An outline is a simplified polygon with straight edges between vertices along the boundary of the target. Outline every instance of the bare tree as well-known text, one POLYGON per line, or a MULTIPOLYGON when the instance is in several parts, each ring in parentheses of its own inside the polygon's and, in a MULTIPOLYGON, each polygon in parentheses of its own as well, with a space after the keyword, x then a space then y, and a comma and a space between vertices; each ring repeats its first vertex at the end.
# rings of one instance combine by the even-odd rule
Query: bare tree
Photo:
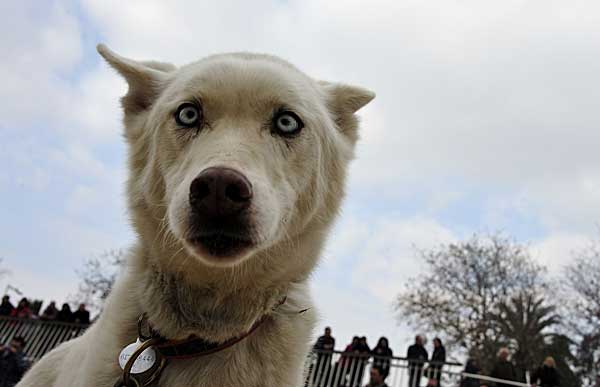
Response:
POLYGON ((502 328, 494 316, 499 315, 501 305, 508 302, 513 297, 531 290, 544 288, 543 269, 535 263, 529 255, 527 248, 499 234, 485 236, 474 235, 467 241, 442 245, 430 250, 422 250, 417 253, 428 269, 417 278, 413 278, 406 283, 405 290, 398 295, 396 305, 400 318, 414 325, 445 336, 448 343, 468 351, 470 355, 479 359, 481 365, 489 371, 498 348, 507 343, 507 338, 503 335, 502 328))
POLYGON ((80 278, 79 291, 71 300, 74 303, 85 303, 93 313, 101 311, 105 300, 108 296, 118 275, 125 265, 125 254, 123 250, 110 250, 104 252, 85 261, 82 269, 76 271, 80 278))
POLYGON ((600 369, 600 240, 593 240, 587 248, 574 253, 573 259, 569 265, 565 267, 564 278, 565 292, 567 299, 564 303, 570 333, 577 344, 578 374, 591 384, 600 369))

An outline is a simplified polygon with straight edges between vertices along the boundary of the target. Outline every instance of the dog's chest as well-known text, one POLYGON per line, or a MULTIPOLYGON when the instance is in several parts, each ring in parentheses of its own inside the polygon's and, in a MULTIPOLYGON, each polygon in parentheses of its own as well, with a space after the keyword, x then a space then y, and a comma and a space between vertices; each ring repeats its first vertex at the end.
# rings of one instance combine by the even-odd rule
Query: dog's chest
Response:
POLYGON ((159 387, 215 387, 219 386, 228 387, 267 387, 280 385, 276 381, 281 379, 280 372, 285 372, 283 364, 274 357, 270 357, 265 353, 252 353, 245 348, 238 348, 227 353, 218 354, 205 358, 182 360, 174 360, 166 367, 161 376, 159 387), (280 363, 281 368, 277 367, 275 363, 280 363))

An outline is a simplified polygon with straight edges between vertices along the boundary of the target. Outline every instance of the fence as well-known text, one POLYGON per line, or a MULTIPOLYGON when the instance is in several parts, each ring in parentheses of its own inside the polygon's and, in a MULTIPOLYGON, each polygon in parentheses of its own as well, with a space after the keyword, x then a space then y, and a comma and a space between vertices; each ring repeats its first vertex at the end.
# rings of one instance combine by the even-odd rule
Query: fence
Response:
POLYGON ((416 362, 400 357, 383 357, 335 351, 314 351, 308 358, 306 369, 305 387, 364 387, 369 381, 370 368, 375 364, 387 371, 386 384, 391 387, 413 387, 424 386, 429 382, 444 386, 459 386, 462 375, 462 364, 458 363, 416 362))
MULTIPOLYGON (((368 383, 370 369, 375 363, 387 370, 388 375, 386 381, 389 387, 415 387, 424 386, 433 379, 440 382, 436 386, 459 386, 462 377, 468 377, 485 382, 500 382, 519 387, 526 387, 528 384, 500 380, 479 375, 463 374, 461 363, 437 363, 431 362, 409 363, 408 359, 400 357, 393 357, 389 358, 336 351, 313 351, 307 359, 306 368, 305 387, 362 387, 368 383)), ((0 316, 0 344, 8 343, 13 337, 22 336, 26 342, 24 352, 33 363, 61 343, 81 335, 88 326, 84 325, 31 319, 22 319, 0 316)))
POLYGON ((87 325, 76 324, 30 319, 22 319, 2 316, 0 319, 0 344, 8 343, 13 337, 22 336, 26 342, 24 352, 32 362, 39 360, 43 355, 57 346, 61 343, 81 335, 87 327, 87 325))

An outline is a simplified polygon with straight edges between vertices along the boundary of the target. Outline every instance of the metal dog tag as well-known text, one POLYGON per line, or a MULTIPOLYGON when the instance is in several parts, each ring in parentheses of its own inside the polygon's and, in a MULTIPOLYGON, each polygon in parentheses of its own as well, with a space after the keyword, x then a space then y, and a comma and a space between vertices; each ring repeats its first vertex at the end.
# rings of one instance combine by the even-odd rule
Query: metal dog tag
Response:
MULTIPOLYGON (((157 357, 156 352, 153 348, 149 347, 142 352, 137 358, 134 362, 130 372, 132 374, 140 374, 145 372, 151 369, 155 365, 157 361, 157 357)), ((119 364, 122 369, 124 369, 127 362, 132 355, 136 350, 142 343, 138 337, 136 342, 128 345, 120 352, 119 359, 119 364)))

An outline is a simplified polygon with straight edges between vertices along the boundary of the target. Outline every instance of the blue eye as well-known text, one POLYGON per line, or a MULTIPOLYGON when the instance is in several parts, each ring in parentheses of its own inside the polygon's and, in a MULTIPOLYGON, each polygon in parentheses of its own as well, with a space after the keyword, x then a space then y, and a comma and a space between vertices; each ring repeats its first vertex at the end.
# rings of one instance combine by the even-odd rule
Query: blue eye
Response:
POLYGON ((299 117, 294 113, 289 111, 283 111, 275 116, 273 124, 276 131, 283 135, 294 135, 300 132, 303 127, 303 124, 299 117))
POLYGON ((200 107, 192 103, 182 103, 178 108, 175 114, 175 119, 178 124, 182 126, 189 127, 195 127, 199 125, 201 121, 202 117, 202 113, 200 107))

